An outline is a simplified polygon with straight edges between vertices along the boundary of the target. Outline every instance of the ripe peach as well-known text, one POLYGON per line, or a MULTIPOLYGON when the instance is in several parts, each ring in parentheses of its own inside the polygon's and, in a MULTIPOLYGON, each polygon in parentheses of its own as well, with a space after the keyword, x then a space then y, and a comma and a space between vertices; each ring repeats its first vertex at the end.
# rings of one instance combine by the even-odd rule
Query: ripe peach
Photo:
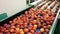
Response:
POLYGON ((37 28, 33 27, 33 30, 36 31, 36 29, 37 28))
POLYGON ((40 32, 44 32, 44 28, 42 28, 41 27, 40 32))
POLYGON ((21 30, 19 29, 21 28, 16 28, 17 31, 21 30))
POLYGON ((34 27, 37 28, 37 25, 35 23, 34 27))
POLYGON ((49 25, 51 25, 51 23, 49 22, 45 22, 49 25))
POLYGON ((24 28, 24 32, 27 33, 29 30, 26 28, 24 28))
POLYGON ((20 31, 20 34, 24 34, 23 30, 21 33, 20 31))
POLYGON ((48 25, 49 30, 51 27, 51 25, 48 25))
POLYGON ((20 32, 24 31, 22 30, 24 29, 20 29, 20 32))
POLYGON ((47 26, 43 26, 43 28, 47 28, 47 26))
POLYGON ((49 30, 50 29, 45 29, 45 33, 46 31, 48 34, 49 30))
POLYGON ((14 32, 14 29, 10 29, 10 32, 14 32))
POLYGON ((35 33, 37 34, 41 34, 41 32, 39 31, 37 32, 35 33))
POLYGON ((31 30, 31 33, 34 34, 34 30, 31 30))
POLYGON ((11 26, 11 28, 15 28, 15 26, 11 26))
POLYGON ((33 34, 30 32, 26 33, 29 34, 33 34))

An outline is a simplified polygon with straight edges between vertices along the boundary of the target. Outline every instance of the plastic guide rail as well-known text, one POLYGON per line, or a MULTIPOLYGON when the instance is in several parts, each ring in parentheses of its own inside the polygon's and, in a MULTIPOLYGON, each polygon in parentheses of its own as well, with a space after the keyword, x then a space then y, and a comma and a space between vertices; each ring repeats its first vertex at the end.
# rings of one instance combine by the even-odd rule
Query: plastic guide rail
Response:
POLYGON ((60 7, 59 9, 56 16, 51 28, 49 34, 54 34, 54 31, 56 27, 58 19, 59 11, 60 13, 60 7))
POLYGON ((58 2, 51 11, 54 11, 55 12, 58 5, 58 2))
POLYGON ((38 4, 42 2, 43 2, 43 0, 40 0, 36 1, 30 4, 36 6, 38 4))
POLYGON ((44 9, 44 7, 48 6, 49 3, 50 5, 51 1, 49 1, 49 2, 45 4, 45 5, 40 8, 43 9, 44 9))
POLYGON ((46 1, 43 2, 37 6, 40 6, 46 3, 46 1))
POLYGON ((45 1, 39 4, 39 5, 34 8, 35 11, 38 7, 39 6, 41 6, 47 2, 45 1))
POLYGON ((55 1, 49 6, 47 7, 50 8, 55 2, 55 1))
POLYGON ((49 6, 51 6, 57 2, 55 1, 49 6))

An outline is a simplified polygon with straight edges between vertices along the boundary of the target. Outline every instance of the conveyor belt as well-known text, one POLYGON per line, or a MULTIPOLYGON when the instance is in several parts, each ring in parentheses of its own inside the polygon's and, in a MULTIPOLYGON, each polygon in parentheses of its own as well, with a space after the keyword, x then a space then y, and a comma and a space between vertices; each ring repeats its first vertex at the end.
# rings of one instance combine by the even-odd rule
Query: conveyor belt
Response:
MULTIPOLYGON (((42 9, 46 8, 43 6, 47 6, 47 9, 51 9, 49 10, 54 12, 58 11, 57 12, 56 14, 57 14, 53 23, 50 31, 49 34, 54 34, 55 29, 57 24, 58 17, 60 9, 58 10, 56 10, 58 6, 59 9, 58 5, 60 5, 54 1, 55 2, 52 2, 48 7, 49 2, 45 4, 40 8, 42 9)), ((40 5, 41 7, 41 4, 40 5)))
MULTIPOLYGON (((51 3, 50 1, 48 3, 45 1, 41 3, 39 5, 36 5, 37 7, 34 8, 33 6, 34 10, 36 10, 36 9, 41 7, 41 9, 45 9, 45 7, 47 7, 46 9, 49 9, 50 8, 49 12, 50 10, 55 12, 58 5, 55 1, 51 3), (50 5, 49 4, 50 4, 50 5), (52 6, 53 6, 53 7, 52 6), (52 8, 51 8, 52 7, 52 8)), ((53 34, 56 27, 57 21, 58 20, 58 15, 59 15, 60 7, 59 10, 58 9, 56 14, 55 20, 54 20, 51 28, 49 34, 53 34)), ((20 13, 18 13, 17 14, 9 18, 9 19, 7 19, 5 21, 3 21, 3 24, 6 21, 8 23, 9 19, 15 18, 17 16, 20 15, 20 13), (8 21, 7 20, 8 20, 8 21)), ((24 10, 25 11, 29 10, 29 9, 24 10)), ((22 12, 21 12, 22 13, 22 12)))

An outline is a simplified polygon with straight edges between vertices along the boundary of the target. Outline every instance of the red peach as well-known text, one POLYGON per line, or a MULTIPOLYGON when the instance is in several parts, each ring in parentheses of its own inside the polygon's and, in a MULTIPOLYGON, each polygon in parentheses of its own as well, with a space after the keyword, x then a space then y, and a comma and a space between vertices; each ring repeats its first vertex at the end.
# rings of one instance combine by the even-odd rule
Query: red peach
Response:
POLYGON ((43 26, 43 28, 47 28, 47 26, 43 26))
POLYGON ((24 32, 27 33, 29 30, 26 28, 24 28, 24 32))
POLYGON ((34 30, 31 30, 31 33, 34 34, 34 30))

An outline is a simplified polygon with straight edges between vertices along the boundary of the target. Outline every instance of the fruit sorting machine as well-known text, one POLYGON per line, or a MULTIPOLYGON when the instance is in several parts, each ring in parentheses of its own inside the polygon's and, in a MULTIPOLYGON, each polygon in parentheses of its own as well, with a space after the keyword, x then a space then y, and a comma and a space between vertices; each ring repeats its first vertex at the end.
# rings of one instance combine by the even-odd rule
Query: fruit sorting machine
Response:
POLYGON ((51 2, 53 1, 49 1, 47 2, 45 1, 38 4, 38 5, 33 8, 33 6, 31 6, 31 7, 20 12, 2 21, 0 23, 1 27, 0 25, 0 34, 54 34, 54 31, 57 23, 59 12, 60 11, 59 4, 55 1, 51 2))

